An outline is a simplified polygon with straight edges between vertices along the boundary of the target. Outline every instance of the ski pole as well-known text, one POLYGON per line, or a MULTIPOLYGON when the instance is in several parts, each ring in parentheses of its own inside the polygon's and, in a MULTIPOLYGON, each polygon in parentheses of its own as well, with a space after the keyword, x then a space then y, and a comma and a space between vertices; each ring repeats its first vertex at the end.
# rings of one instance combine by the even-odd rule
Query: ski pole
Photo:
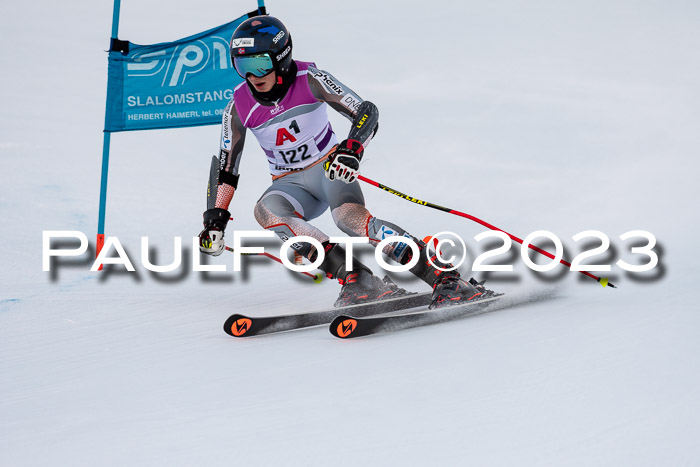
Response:
MULTIPOLYGON (((513 240, 523 245, 523 240, 474 216, 452 209, 448 208, 415 198, 406 194, 370 179, 359 174, 356 178, 408 201, 462 217, 469 219, 492 230, 500 231, 506 234, 513 240)), ((612 288, 617 288, 606 278, 602 278, 594 275, 586 271, 577 271, 599 282, 603 287, 608 286, 612 288)), ((554 255, 530 243, 528 247, 552 259, 556 259, 554 255)), ((558 261, 570 269, 572 264, 562 259, 558 261)))
MULTIPOLYGON (((243 256, 265 256, 281 264, 283 264, 281 259, 273 255, 266 252, 260 253, 239 253, 243 256)), ((320 283, 323 279, 323 275, 320 273, 314 274, 304 271, 299 271, 299 273, 303 274, 309 277, 316 283, 320 283)), ((225 249, 233 253, 234 249, 228 246, 225 246, 225 249)))

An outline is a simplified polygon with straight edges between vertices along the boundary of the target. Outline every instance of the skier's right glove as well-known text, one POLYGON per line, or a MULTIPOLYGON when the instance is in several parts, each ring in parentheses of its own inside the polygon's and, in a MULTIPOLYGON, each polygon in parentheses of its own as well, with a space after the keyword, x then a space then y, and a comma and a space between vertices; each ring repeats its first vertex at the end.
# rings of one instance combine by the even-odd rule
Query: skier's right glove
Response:
POLYGON ((231 215, 227 210, 219 208, 213 208, 204 212, 203 217, 204 230, 199 235, 200 252, 216 256, 220 255, 223 251, 225 246, 224 241, 224 231, 231 215))

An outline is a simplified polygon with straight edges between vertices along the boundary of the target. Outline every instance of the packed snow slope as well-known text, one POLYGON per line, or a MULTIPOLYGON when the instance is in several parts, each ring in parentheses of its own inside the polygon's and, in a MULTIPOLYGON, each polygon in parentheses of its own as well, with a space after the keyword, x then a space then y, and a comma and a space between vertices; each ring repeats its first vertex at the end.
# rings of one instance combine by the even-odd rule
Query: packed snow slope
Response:
MULTIPOLYGON (((562 267, 538 276, 524 265, 517 246, 492 262, 515 264, 513 273, 474 273, 514 300, 540 299, 493 313, 352 341, 339 341, 322 328, 253 339, 234 339, 222 333, 222 322, 235 311, 255 316, 327 308, 340 288, 329 280, 317 286, 262 258, 246 262, 246 273, 234 273, 230 253, 209 261, 229 267, 227 273, 193 273, 189 239, 200 231, 210 159, 218 147, 218 126, 113 134, 105 232, 120 239, 137 270, 130 274, 120 267, 92 274, 90 256, 56 261, 51 272, 42 272, 42 231, 78 229, 94 241, 97 223, 108 42, 112 14, 110 2, 39 2, 4 4, 1 20, 0 234, 0 466, 83 465, 604 465, 617 466, 700 465, 700 346, 697 298, 698 160, 700 117, 700 11, 697 3, 681 1, 461 2, 368 1, 269 1, 267 7, 291 29, 296 59, 313 61, 380 107, 381 124, 361 166, 365 175, 418 198, 473 214, 522 238, 535 230, 549 230, 563 240, 569 258, 597 244, 590 239, 575 243, 571 236, 586 230, 603 231, 613 246, 589 262, 611 264, 614 290, 562 267), (621 233, 641 229, 656 235, 659 265, 648 273, 625 273, 614 262, 646 263, 646 257, 630 252, 644 240, 620 240, 621 233), (185 264, 174 274, 152 274, 141 265, 140 237, 149 236, 155 262, 165 264, 173 259, 173 237, 183 237, 185 264)), ((221 24, 255 8, 255 1, 123 1, 119 38, 143 44, 174 40, 221 24)), ((472 256, 461 270, 468 276, 474 256, 486 248, 473 237, 486 229, 467 220, 419 206, 365 184, 368 209, 420 236, 448 230, 463 236, 472 256)), ((270 181, 262 151, 249 136, 229 230, 259 230, 251 209, 270 181)), ((403 286, 419 292, 427 288, 404 274, 392 275, 403 286)), ((328 213, 315 224, 332 235, 340 235, 328 213)), ((342 138, 349 124, 333 113, 332 122, 342 138)), ((361 257, 381 274, 368 250, 361 257)), ((266 246, 275 254, 279 242, 266 246)))

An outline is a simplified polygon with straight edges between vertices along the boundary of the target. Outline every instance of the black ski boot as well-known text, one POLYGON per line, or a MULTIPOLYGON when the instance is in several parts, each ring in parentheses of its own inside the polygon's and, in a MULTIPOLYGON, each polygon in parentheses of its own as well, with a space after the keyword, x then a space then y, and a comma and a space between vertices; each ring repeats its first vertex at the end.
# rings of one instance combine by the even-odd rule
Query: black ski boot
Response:
POLYGON ((364 269, 361 269, 357 272, 352 272, 348 274, 343 282, 343 286, 334 306, 340 307, 401 296, 407 294, 406 290, 400 288, 386 275, 383 280, 364 269))
MULTIPOLYGON (((495 293, 485 288, 482 282, 478 282, 472 278, 467 281, 463 280, 457 270, 442 271, 435 266, 445 269, 454 268, 451 264, 441 262, 435 253, 429 251, 429 247, 423 242, 414 238, 420 249, 420 258, 418 264, 409 270, 432 287, 433 291, 430 308, 435 308, 453 305, 476 299, 481 299, 493 296, 495 293)), ((404 263, 411 261, 409 256, 404 263)))
POLYGON ((370 269, 358 261, 353 259, 352 271, 346 271, 345 250, 339 245, 326 244, 325 258, 319 269, 323 270, 329 277, 337 279, 343 286, 334 306, 339 307, 387 299, 408 294, 405 290, 399 287, 387 277, 382 280, 375 276, 370 269))
POLYGON ((493 291, 487 290, 482 284, 471 278, 466 282, 462 279, 457 271, 448 271, 441 274, 433 286, 433 293, 430 308, 436 308, 453 305, 476 299, 483 299, 496 295, 493 291))

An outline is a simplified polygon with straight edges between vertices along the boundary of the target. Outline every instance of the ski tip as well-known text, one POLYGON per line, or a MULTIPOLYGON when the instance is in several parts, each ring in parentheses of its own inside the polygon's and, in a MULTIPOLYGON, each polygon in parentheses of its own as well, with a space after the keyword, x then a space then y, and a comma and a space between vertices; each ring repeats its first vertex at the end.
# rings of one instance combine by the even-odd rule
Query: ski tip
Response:
POLYGON ((244 337, 251 328, 253 323, 251 318, 238 314, 234 314, 229 317, 225 322, 223 328, 226 333, 227 334, 234 337, 244 337))
POLYGON ((334 336, 342 339, 346 338, 353 337, 352 334, 357 327, 357 320, 350 316, 344 315, 340 315, 333 320, 330 325, 329 328, 330 333, 334 336))

